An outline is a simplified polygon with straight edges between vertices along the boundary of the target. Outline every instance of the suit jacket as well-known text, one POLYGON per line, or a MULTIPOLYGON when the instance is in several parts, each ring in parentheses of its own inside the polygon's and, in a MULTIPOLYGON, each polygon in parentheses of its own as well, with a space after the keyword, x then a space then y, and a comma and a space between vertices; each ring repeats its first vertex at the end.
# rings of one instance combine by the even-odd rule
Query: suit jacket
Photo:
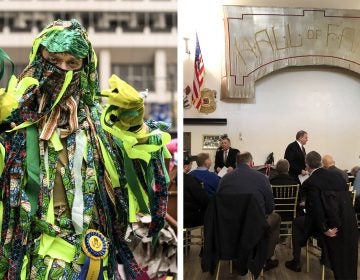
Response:
POLYGON ((298 181, 294 179, 294 178, 287 174, 283 173, 279 174, 278 174, 271 177, 269 179, 271 185, 294 185, 298 184, 298 181))
POLYGON ((260 208, 254 195, 246 193, 218 193, 210 202, 205 215, 204 224, 204 249, 201 264, 203 272, 214 271, 218 260, 237 260, 238 269, 240 274, 244 275, 249 269, 254 275, 256 279, 263 267, 267 257, 268 237, 268 232, 269 226, 266 220, 265 216, 260 208))
POLYGON ((183 197, 184 209, 184 227, 187 228, 203 225, 204 216, 207 206, 209 199, 208 195, 202 187, 200 182, 195 178, 188 174, 184 173, 183 177, 184 189, 183 197))
POLYGON ((223 168, 224 166, 228 167, 231 166, 232 168, 236 168, 236 155, 241 152, 237 149, 231 148, 230 146, 228 153, 226 162, 224 162, 224 154, 223 150, 219 150, 216 152, 214 169, 216 172, 217 167, 223 168))
POLYGON ((326 215, 325 211, 321 197, 324 191, 347 191, 347 186, 346 182, 343 177, 339 173, 330 171, 323 168, 318 168, 320 169, 315 170, 308 179, 304 181, 303 185, 301 187, 301 192, 303 192, 306 199, 305 207, 306 209, 306 223, 310 231, 309 234, 312 234, 312 232, 318 232, 322 233, 329 229, 330 225, 327 224, 326 215))
POLYGON ((350 193, 347 189, 347 185, 345 180, 340 173, 331 171, 321 168, 313 172, 311 176, 303 183, 302 187, 305 192, 306 199, 305 230, 305 238, 311 235, 319 236, 320 241, 323 245, 323 252, 326 259, 330 264, 330 266, 334 272, 335 279, 356 279, 357 271, 358 245, 358 235, 356 219, 350 193), (337 236, 331 238, 324 235, 323 232, 334 227, 338 227, 338 232, 337 236))
POLYGON ((329 167, 328 170, 336 172, 339 172, 343 177, 346 181, 347 182, 349 182, 349 178, 347 173, 343 170, 340 169, 334 165, 333 165, 329 167))
POLYGON ((265 175, 261 173, 256 170, 252 169, 246 164, 240 164, 234 171, 226 174, 220 181, 218 189, 218 193, 249 193, 254 194, 255 198, 257 199, 258 203, 265 214, 270 214, 274 209, 274 202, 272 190, 268 179, 265 175))
POLYGON ((305 169, 306 165, 305 164, 305 156, 299 145, 297 141, 294 141, 287 146, 285 153, 284 158, 288 160, 290 165, 289 174, 291 176, 298 180, 298 175, 302 173, 300 172, 305 169))

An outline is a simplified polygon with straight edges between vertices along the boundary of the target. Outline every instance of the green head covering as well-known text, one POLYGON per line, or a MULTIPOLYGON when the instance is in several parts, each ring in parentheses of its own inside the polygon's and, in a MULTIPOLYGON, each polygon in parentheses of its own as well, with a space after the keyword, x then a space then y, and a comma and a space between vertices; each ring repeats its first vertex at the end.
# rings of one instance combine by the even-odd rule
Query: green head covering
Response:
POLYGON ((30 63, 32 62, 41 45, 47 48, 49 52, 67 52, 73 55, 78 58, 84 58, 92 55, 93 50, 91 44, 88 40, 86 30, 77 20, 73 19, 70 21, 66 21, 58 20, 52 23, 43 30, 40 35, 36 37, 33 43, 33 47, 30 56, 30 63))
POLYGON ((73 30, 65 29, 60 32, 55 30, 44 39, 40 44, 45 47, 49 52, 54 52, 59 53, 66 52, 71 54, 77 58, 84 58, 88 56, 89 50, 89 45, 86 40, 78 30, 73 30))
POLYGON ((83 91, 82 99, 89 105, 92 105, 95 97, 99 91, 97 73, 96 69, 97 65, 97 58, 94 50, 88 38, 86 30, 77 20, 72 19, 69 21, 57 20, 46 27, 34 40, 32 49, 29 58, 29 65, 36 63, 37 57, 41 46, 45 47, 50 52, 67 52, 73 55, 77 58, 85 59, 85 64, 81 70, 81 87, 83 91))

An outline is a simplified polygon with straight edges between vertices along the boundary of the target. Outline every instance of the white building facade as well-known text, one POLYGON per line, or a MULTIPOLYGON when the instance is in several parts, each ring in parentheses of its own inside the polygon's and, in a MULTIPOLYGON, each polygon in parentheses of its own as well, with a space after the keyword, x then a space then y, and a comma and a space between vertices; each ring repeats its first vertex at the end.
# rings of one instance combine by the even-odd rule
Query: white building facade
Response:
POLYGON ((98 68, 101 88, 108 88, 107 80, 113 74, 117 75, 140 91, 148 89, 149 93, 146 100, 147 113, 157 120, 171 121, 175 126, 177 81, 177 2, 172 0, 36 0, 0 0, 0 47, 6 51, 16 66, 16 74, 19 74, 27 63, 33 39, 49 23, 57 19, 69 20, 73 18, 78 20, 87 28, 90 40, 97 54, 99 64, 98 68))

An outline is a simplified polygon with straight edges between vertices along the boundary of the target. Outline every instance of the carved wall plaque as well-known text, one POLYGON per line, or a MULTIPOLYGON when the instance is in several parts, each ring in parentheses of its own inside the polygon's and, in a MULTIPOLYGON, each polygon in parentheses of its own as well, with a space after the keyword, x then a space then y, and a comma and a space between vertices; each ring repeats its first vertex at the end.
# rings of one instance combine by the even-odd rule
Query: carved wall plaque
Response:
POLYGON ((222 78, 221 99, 250 99, 255 97, 254 90, 255 81, 274 71, 287 67, 294 66, 329 65, 344 68, 360 74, 360 11, 356 10, 313 9, 293 8, 271 8, 235 6, 224 6, 226 73, 222 78))

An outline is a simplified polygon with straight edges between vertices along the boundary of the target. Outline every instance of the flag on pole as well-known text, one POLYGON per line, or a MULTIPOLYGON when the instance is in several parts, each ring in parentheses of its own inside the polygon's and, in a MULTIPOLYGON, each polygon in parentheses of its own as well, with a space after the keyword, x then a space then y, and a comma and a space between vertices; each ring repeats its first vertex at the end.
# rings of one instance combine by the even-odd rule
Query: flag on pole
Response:
POLYGON ((199 43, 197 33, 196 36, 196 47, 195 51, 194 70, 193 87, 192 102, 195 107, 199 110, 200 110, 201 106, 201 88, 203 83, 204 73, 204 65, 201 51, 199 43))

